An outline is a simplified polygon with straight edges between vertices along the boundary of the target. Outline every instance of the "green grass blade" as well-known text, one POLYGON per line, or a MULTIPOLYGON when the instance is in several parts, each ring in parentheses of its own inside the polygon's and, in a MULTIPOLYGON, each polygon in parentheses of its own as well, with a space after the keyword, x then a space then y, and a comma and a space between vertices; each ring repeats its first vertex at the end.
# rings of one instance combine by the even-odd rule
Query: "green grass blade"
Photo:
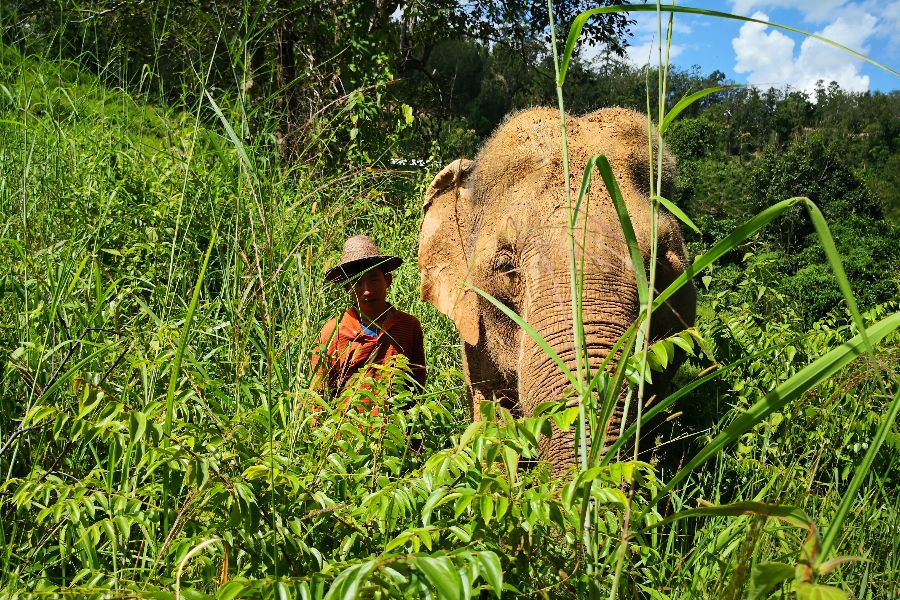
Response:
MULTIPOLYGON (((712 380, 741 365, 751 363, 766 355, 790 345, 795 340, 788 340, 780 344, 761 350, 715 370, 699 378, 680 388, 665 398, 654 403, 652 407, 642 416, 647 421, 662 413, 680 399, 699 387, 712 380)), ((618 440, 610 447, 608 456, 614 455, 636 432, 637 423, 632 423, 622 434, 618 440)), ((605 458, 602 464, 608 464, 609 458, 605 458)))
POLYGON ((804 203, 809 213, 813 224, 849 309, 855 324, 861 334, 867 350, 871 353, 871 345, 868 340, 865 328, 832 236, 822 213, 812 201, 804 197, 794 197, 778 203, 766 209, 736 229, 707 252, 696 259, 688 269, 655 298, 653 308, 657 309, 688 281, 726 253, 735 248, 775 218, 799 203, 804 203))
POLYGON ((655 298, 653 308, 657 309, 686 283, 701 272, 707 267, 750 237, 775 218, 799 203, 807 201, 805 197, 794 197, 778 203, 762 211, 751 219, 735 229, 732 233, 716 244, 706 253, 698 257, 690 267, 655 298))
MULTIPOLYGON (((829 378, 856 358, 867 348, 860 334, 822 356, 787 380, 736 418, 718 435, 681 469, 660 491, 650 504, 652 506, 661 499, 698 466, 713 456, 727 445, 733 442, 772 413, 800 397, 815 386, 829 378)), ((869 328, 866 332, 872 342, 876 343, 900 326, 900 311, 880 321, 869 328)))
POLYGON ((671 213, 683 223, 699 234, 702 232, 700 230, 692 221, 679 207, 669 200, 661 196, 655 196, 654 198, 661 204, 671 213))
POLYGON ((647 275, 644 265, 644 260, 639 247, 631 220, 620 189, 607 159, 604 155, 596 156, 596 166, 602 177, 615 207, 629 251, 639 298, 640 306, 644 307, 647 303, 649 292, 647 275))
POLYGON ((698 8, 666 5, 654 5, 637 5, 602 7, 583 12, 574 19, 566 43, 558 79, 558 86, 563 85, 572 54, 583 27, 590 18, 596 15, 623 12, 655 12, 659 10, 674 13, 692 14, 757 23, 792 32, 816 39, 848 53, 877 67, 900 77, 900 73, 858 52, 822 36, 799 29, 776 23, 729 13, 698 8))
MULTIPOLYGON (((621 349, 614 376, 608 384, 597 421, 597 425, 604 428, 612 415, 616 404, 619 400, 625 378, 628 359, 637 341, 637 333, 641 322, 639 318, 613 348, 604 363, 598 371, 598 375, 605 371, 605 363, 616 354, 619 342, 626 341, 621 349)), ((602 448, 601 444, 593 443, 591 451, 591 465, 594 465, 602 448)), ((615 455, 615 451, 610 447, 601 461, 603 465, 608 464, 615 455)))
POLYGON ((684 510, 670 516, 658 522, 649 524, 647 529, 664 526, 675 521, 686 518, 704 516, 736 516, 749 515, 776 518, 801 528, 808 529, 814 526, 814 522, 803 509, 794 506, 771 504, 755 501, 742 501, 730 504, 717 506, 707 506, 684 510))
POLYGON ((214 246, 218 230, 214 229, 194 288, 186 317, 183 325, 170 375, 166 401, 166 411, 164 427, 165 438, 162 443, 165 445, 171 433, 171 427, 174 409, 174 397, 181 364, 187 342, 194 313, 197 306, 204 277, 211 253, 214 246))
POLYGON ((247 169, 249 173, 254 173, 252 164, 242 142, 235 132, 232 126, 208 91, 204 90, 205 95, 210 103, 213 110, 222 123, 230 140, 234 146, 243 163, 247 169))
POLYGON ((729 89, 744 88, 749 86, 741 84, 725 85, 716 86, 704 89, 683 98, 665 115, 659 126, 659 134, 664 134, 673 120, 684 110, 696 101, 711 94, 729 89))
POLYGON ((807 201, 806 206, 815 229, 834 274, 836 280, 847 304, 854 322, 861 335, 867 350, 871 354, 873 350, 867 337, 864 323, 860 314, 840 257, 829 228, 821 211, 813 202, 807 201))
POLYGON ((565 363, 540 334, 520 316, 511 309, 485 291, 470 285, 469 287, 486 299, 505 314, 527 333, 536 344, 554 361, 576 390, 580 392, 580 384, 577 378, 572 373, 565 363))
POLYGON ((882 420, 870 445, 861 463, 854 471, 854 476, 847 490, 844 495, 833 520, 829 525, 822 542, 819 555, 820 562, 827 559, 831 550, 836 541, 837 536, 864 480, 868 476, 875 458, 881 446, 894 423, 900 410, 900 388, 898 388, 885 416, 882 420))
MULTIPOLYGON (((577 371, 579 380, 585 382, 579 400, 579 414, 577 432, 577 443, 581 469, 587 468, 589 464, 589 453, 587 445, 587 432, 594 416, 589 410, 591 404, 590 383, 592 379, 589 358, 586 350, 583 313, 585 254, 588 231, 590 202, 583 204, 589 194, 591 177, 597 156, 593 156, 586 163, 581 184, 574 208, 569 212, 569 226, 571 245, 570 279, 573 298, 573 331, 579 365, 577 371), (581 244, 580 263, 575 253, 575 234, 578 220, 582 210, 584 204, 583 225, 581 244)), ((564 106, 560 97, 560 107, 564 106)))
POLYGON ((600 155, 595 155, 590 157, 586 163, 578 196, 572 215, 570 217, 572 221, 570 226, 575 227, 575 220, 581 209, 584 198, 586 198, 589 192, 593 169, 595 168, 598 159, 600 155))
MULTIPOLYGON (((584 357, 584 339, 583 322, 581 318, 581 285, 583 278, 577 267, 576 245, 574 224, 577 219, 577 212, 574 208, 572 200, 569 165, 566 118, 562 86, 557 84, 556 89, 560 121, 561 147, 564 187, 569 213, 569 229, 570 290, 573 321, 573 340, 574 344, 577 380, 576 389, 580 395, 587 386, 587 380, 591 377, 584 367, 588 362, 584 357)), ((554 69, 556 80, 560 81, 560 65, 552 0, 547 0, 551 45, 554 69)), ((579 447, 578 452, 582 468, 586 468, 587 456, 585 429, 586 417, 583 403, 579 403, 578 427, 579 447)))

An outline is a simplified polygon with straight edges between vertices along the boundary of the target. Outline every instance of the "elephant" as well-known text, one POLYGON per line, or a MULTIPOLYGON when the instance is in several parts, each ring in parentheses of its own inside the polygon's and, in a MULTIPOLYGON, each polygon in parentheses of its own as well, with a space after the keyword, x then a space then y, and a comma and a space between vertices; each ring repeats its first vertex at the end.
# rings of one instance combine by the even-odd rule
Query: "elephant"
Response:
MULTIPOLYGON (((564 374, 540 346, 503 312, 472 288, 480 288, 516 312, 541 335, 574 373, 576 360, 571 310, 569 203, 565 190, 559 110, 534 108, 509 115, 488 139, 474 160, 458 159, 441 170, 426 190, 420 231, 418 256, 422 298, 453 320, 461 337, 463 372, 476 420, 482 401, 496 399, 516 416, 530 416, 541 402, 563 399, 570 385, 564 374)), ((586 348, 591 367, 596 369, 639 314, 638 292, 627 246, 612 199, 596 174, 577 219, 577 250, 584 253, 583 316, 586 348)), ((646 115, 623 108, 609 108, 566 120, 572 195, 574 199, 588 158, 603 152, 609 161, 627 207, 646 268, 651 258, 650 221, 651 217, 648 121, 646 115)), ((660 209, 655 287, 661 291, 687 269, 687 256, 679 225, 672 215, 660 209)), ((697 292, 689 282, 652 314, 651 340, 663 339, 694 325, 697 292)), ((574 431, 562 432, 554 428, 552 436, 541 441, 537 455, 560 469, 575 465, 574 431)), ((618 438, 620 424, 634 415, 624 415, 624 391, 605 430, 603 444, 606 449, 618 438)), ((665 196, 674 184, 674 158, 663 154, 662 192, 665 196)), ((663 373, 654 373, 654 392, 665 388, 678 366, 678 359, 663 373)))

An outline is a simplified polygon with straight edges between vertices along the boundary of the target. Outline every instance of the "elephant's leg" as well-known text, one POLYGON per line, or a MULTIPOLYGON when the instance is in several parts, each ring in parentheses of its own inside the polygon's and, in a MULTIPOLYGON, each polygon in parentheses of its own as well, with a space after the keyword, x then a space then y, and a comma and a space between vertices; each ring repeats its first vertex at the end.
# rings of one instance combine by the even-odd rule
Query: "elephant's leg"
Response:
MULTIPOLYGON (((560 431, 554 423, 552 436, 541 440, 539 451, 541 458, 554 464, 554 474, 558 476, 564 474, 574 466, 580 467, 581 444, 577 441, 576 436, 577 420, 568 431, 560 431)), ((605 425, 601 426, 602 438, 597 438, 590 429, 590 421, 586 422, 585 451, 587 456, 590 456, 593 444, 600 444, 601 448, 599 456, 605 455, 620 436, 624 413, 627 408, 632 416, 635 412, 634 407, 626 407, 625 402, 626 396, 623 390, 605 425)), ((626 445, 618 451, 619 460, 631 460, 633 453, 633 446, 626 445)), ((578 398, 573 398, 566 403, 566 408, 578 407, 578 398)))
POLYGON ((578 451, 575 446, 576 440, 575 430, 577 422, 566 431, 559 430, 555 423, 552 423, 552 434, 550 438, 544 437, 540 439, 538 449, 538 456, 541 461, 551 463, 553 475, 557 477, 562 476, 569 472, 572 468, 580 466, 578 451))
MULTIPOLYGON (((682 399, 673 408, 651 419, 642 419, 639 459, 643 461, 655 463, 660 475, 668 476, 675 472, 683 463, 691 440, 682 436, 686 433, 684 421, 702 420, 702 410, 693 410, 686 408, 682 399)), ((654 374, 654 383, 647 386, 644 412, 666 398, 672 390, 671 383, 687 355, 682 349, 676 349, 676 354, 673 360, 663 372, 654 374)), ((713 420, 706 425, 713 425, 713 420)))
POLYGON ((497 368, 482 345, 474 346, 463 342, 463 372, 471 400, 472 420, 481 420, 481 402, 498 400, 501 406, 511 411, 514 416, 521 416, 515 391, 515 385, 511 383, 499 373, 497 368))

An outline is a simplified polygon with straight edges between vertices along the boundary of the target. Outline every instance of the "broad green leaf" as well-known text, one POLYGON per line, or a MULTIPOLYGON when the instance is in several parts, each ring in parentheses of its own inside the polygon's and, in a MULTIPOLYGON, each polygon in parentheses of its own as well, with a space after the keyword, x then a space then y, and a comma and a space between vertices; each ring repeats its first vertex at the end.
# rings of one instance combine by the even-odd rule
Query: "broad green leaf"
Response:
POLYGON ((486 400, 481 402, 479 408, 480 413, 482 422, 490 422, 494 420, 496 411, 496 406, 495 402, 490 400, 486 400))
POLYGON ((498 520, 502 519, 505 515, 508 509, 509 505, 509 501, 507 497, 502 495, 498 495, 495 502, 495 515, 498 520))
POLYGON ((466 429, 459 440, 458 447, 462 448, 468 445, 471 440, 484 428, 486 421, 482 420, 475 420, 466 429))
POLYGON ((665 594, 664 593, 644 585, 640 585, 641 590, 646 593, 649 600, 670 600, 670 596, 665 594))
POLYGON ((78 419, 83 419, 98 406, 105 395, 104 391, 97 391, 89 387, 84 387, 85 393, 79 408, 78 419))
POLYGON ((848 595, 842 590, 838 588, 830 586, 805 583, 796 583, 794 589, 798 600, 848 600, 848 595))
MULTIPOLYGON (((416 539, 430 552, 432 551, 434 538, 432 537, 431 532, 436 530, 432 527, 416 529, 414 543, 416 539)), ((416 551, 418 551, 418 547, 416 547, 416 551)))
POLYGON ((237 598, 238 594, 245 590, 247 586, 247 582, 243 581, 230 581, 219 588, 216 592, 216 600, 232 600, 233 598, 237 598))
POLYGON ((768 597, 769 594, 775 587, 794 576, 795 570, 793 566, 787 564, 775 562, 761 563, 754 566, 751 572, 748 596, 748 600, 762 600, 768 597))
POLYGON ((105 519, 100 523, 108 539, 114 548, 118 548, 118 537, 115 525, 111 519, 105 519))
POLYGON ((242 474, 243 478, 249 481, 267 479, 270 474, 270 465, 252 465, 244 470, 242 474))
POLYGON ((422 510, 422 522, 425 526, 429 525, 431 514, 433 510, 438 503, 444 496, 447 488, 444 486, 440 486, 431 493, 422 510))
POLYGON ((55 407, 48 404, 38 404, 29 411, 26 414, 22 422, 22 427, 32 426, 36 425, 46 418, 54 414, 58 411, 55 407))
MULTIPOLYGON (((675 486, 701 464, 713 456, 728 444, 732 443, 772 413, 801 397, 805 393, 832 376, 865 351, 862 333, 822 356, 780 385, 761 400, 739 415, 720 433, 679 471, 658 493, 650 505, 653 505, 668 494, 675 486)), ((867 329, 865 333, 869 344, 876 344, 900 325, 900 313, 895 313, 867 329)))
POLYGON ((562 431, 567 431, 576 420, 579 414, 579 410, 577 406, 551 415, 551 418, 558 428, 562 431))
POLYGON ((132 444, 137 443, 142 437, 146 429, 147 421, 146 415, 139 410, 131 412, 129 419, 129 425, 130 439, 132 444))
POLYGON ((488 551, 482 551, 474 554, 479 568, 479 573, 487 582, 491 587, 496 597, 500 598, 503 585, 503 574, 500 560, 494 552, 488 551))
POLYGON ((483 520, 486 525, 491 521, 493 515, 494 507, 493 497, 489 494, 486 494, 481 497, 480 504, 481 515, 483 520))
POLYGON ((402 111, 405 122, 407 125, 411 125, 414 121, 414 117, 412 107, 407 104, 402 104, 402 111))
POLYGON ((471 540, 471 533, 462 528, 455 525, 448 528, 455 535, 458 540, 464 544, 468 544, 471 540))
POLYGON ((399 547, 407 543, 415 534, 415 530, 406 530, 397 535, 395 538, 385 545, 384 551, 385 553, 390 552, 399 547))
POLYGON ((460 572, 451 560, 447 557, 435 557, 421 556, 414 559, 413 563, 416 568, 423 573, 430 584, 437 590, 439 597, 445 600, 454 600, 461 599, 463 594, 463 584, 460 572))
POLYGON ((512 448, 508 446, 504 446, 502 450, 502 457, 507 470, 507 474, 510 482, 515 482, 517 475, 517 469, 519 457, 518 453, 512 448))
POLYGON ((312 594, 308 583, 304 581, 299 583, 299 596, 301 600, 312 600, 312 594))
POLYGON ((666 340, 662 340, 651 345, 650 348, 651 352, 655 355, 661 369, 662 370, 666 369, 671 359, 674 358, 673 350, 671 342, 667 345, 666 340))
POLYGON ((275 596, 276 600, 289 600, 290 596, 287 589, 286 585, 281 581, 276 581, 274 585, 275 596))
POLYGON ((324 600, 352 600, 357 598, 360 586, 363 585, 375 566, 375 561, 371 561, 354 565, 341 572, 335 579, 328 591, 324 600))
POLYGON ((475 498, 475 494, 474 490, 469 490, 466 494, 457 499, 454 505, 454 515, 457 520, 462 514, 469 506, 475 498))

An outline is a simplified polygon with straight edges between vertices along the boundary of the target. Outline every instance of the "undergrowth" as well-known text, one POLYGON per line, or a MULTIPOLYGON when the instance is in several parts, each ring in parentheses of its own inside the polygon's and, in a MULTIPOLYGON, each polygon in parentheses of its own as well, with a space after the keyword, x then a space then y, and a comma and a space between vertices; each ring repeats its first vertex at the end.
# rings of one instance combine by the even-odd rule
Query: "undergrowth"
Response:
MULTIPOLYGON (((665 487, 668 466, 614 461, 566 479, 554 479, 546 465, 535 464, 537 441, 555 425, 573 427, 578 411, 549 408, 544 414, 517 420, 499 407, 482 407, 497 418, 470 424, 455 329, 418 296, 415 243, 425 172, 356 167, 327 173, 311 163, 285 164, 264 125, 252 138, 232 127, 243 111, 226 96, 211 94, 192 105, 157 107, 122 90, 110 90, 72 64, 57 64, 3 48, 0 54, 0 342, 0 595, 122 597, 470 597, 477 594, 575 598, 597 588, 642 598, 788 596, 787 582, 809 565, 815 528, 831 522, 891 403, 883 383, 896 385, 900 337, 888 333, 873 360, 861 359, 811 392, 767 416, 673 490, 665 487), (369 233, 384 251, 407 258, 392 284, 391 301, 422 318, 430 383, 414 392, 402 363, 388 365, 381 379, 356 381, 340 398, 323 398, 309 390, 309 358, 319 327, 348 302, 341 290, 324 286, 323 273, 335 260, 345 236, 369 233), (707 520, 672 519, 699 504, 707 520), (595 547, 583 552, 588 508, 595 547), (384 405, 378 417, 363 409, 362 398, 384 405), (586 571, 588 560, 621 570, 586 571), (643 519, 623 535, 632 511, 643 519)), ((860 333, 840 308, 806 328, 796 309, 787 308, 764 270, 748 270, 736 289, 704 296, 697 334, 676 342, 693 354, 679 376, 683 385, 711 378, 668 411, 670 427, 643 434, 655 444, 675 445, 685 460, 810 363, 860 333)), ((835 548, 858 561, 829 565, 819 573, 830 586, 858 598, 895 597, 900 581, 898 543, 900 438, 891 429, 853 503, 835 548)), ((867 328, 898 311, 896 303, 886 303, 862 315, 867 328)), ((651 352, 659 358, 673 351, 672 342, 651 352)))

